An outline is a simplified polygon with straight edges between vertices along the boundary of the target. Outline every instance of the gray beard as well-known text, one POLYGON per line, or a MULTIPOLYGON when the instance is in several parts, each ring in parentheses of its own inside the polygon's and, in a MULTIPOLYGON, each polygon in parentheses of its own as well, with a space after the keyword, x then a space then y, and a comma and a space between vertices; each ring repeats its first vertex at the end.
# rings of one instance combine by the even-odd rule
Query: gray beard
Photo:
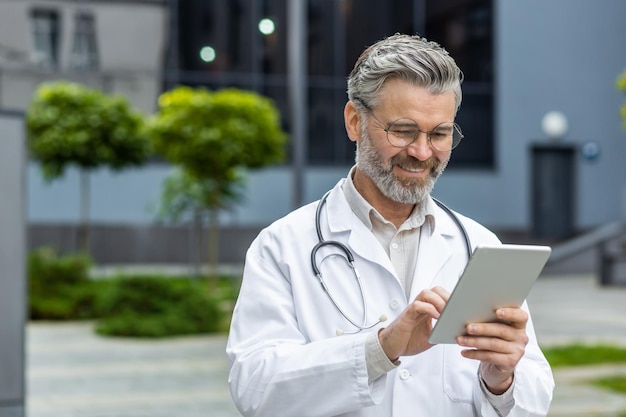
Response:
POLYGON ((374 147, 367 131, 363 130, 362 139, 356 150, 356 162, 357 168, 371 179, 385 197, 397 202, 407 204, 421 204, 428 198, 433 189, 437 179, 446 168, 448 160, 441 162, 434 158, 421 162, 410 156, 398 154, 386 164, 382 161, 378 152, 374 147), (396 177, 393 173, 392 168, 394 164, 409 167, 431 167, 430 176, 424 180, 419 179, 403 180, 396 177))

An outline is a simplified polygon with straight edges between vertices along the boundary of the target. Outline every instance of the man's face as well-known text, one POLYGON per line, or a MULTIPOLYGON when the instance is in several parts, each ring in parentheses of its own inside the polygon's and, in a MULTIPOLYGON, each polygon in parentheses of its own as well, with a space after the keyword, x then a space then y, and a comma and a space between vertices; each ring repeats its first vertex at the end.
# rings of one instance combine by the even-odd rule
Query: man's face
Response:
POLYGON ((383 87, 380 96, 381 100, 368 119, 367 129, 361 129, 361 136, 357 146, 356 160, 357 168, 370 178, 384 196, 393 201, 409 204, 417 204, 423 202, 431 192, 436 181, 447 165, 451 151, 440 152, 432 148, 425 133, 420 133, 417 139, 406 148, 398 148, 391 145, 387 139, 387 134, 384 129, 392 122, 400 118, 409 118, 415 121, 422 131, 431 131, 440 123, 453 121, 455 113, 455 99, 453 91, 437 95, 427 92, 424 88, 411 85, 399 80, 388 80, 383 87))

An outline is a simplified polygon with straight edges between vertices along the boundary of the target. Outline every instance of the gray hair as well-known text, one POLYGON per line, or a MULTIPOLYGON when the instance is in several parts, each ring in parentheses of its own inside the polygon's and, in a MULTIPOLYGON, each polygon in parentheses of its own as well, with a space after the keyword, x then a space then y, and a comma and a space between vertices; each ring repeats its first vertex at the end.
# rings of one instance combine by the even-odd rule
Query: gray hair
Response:
POLYGON ((364 103, 356 102, 360 109, 362 103, 374 107, 378 104, 378 93, 388 79, 395 78, 423 87, 433 94, 437 94, 453 91, 456 99, 456 111, 460 106, 462 98, 461 85, 463 78, 463 74, 447 51, 437 43, 422 37, 399 34, 395 34, 376 43, 367 48, 358 59, 348 78, 348 98, 353 101, 356 97, 364 103))

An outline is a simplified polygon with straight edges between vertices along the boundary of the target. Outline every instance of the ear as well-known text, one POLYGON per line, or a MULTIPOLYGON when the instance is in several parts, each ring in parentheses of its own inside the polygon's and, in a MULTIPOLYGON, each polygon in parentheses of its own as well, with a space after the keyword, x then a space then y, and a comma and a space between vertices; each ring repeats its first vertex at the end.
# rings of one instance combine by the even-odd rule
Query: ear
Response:
POLYGON ((361 138, 361 126, 360 117, 355 105, 353 101, 348 101, 344 108, 344 121, 347 134, 349 139, 354 142, 359 142, 361 138))

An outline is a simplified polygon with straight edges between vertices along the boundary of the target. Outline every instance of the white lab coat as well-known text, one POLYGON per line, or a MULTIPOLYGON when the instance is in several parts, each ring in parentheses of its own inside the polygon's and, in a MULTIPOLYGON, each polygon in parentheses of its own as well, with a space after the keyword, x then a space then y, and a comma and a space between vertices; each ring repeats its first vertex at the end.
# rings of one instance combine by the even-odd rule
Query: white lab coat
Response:
MULTIPOLYGON (((336 329, 354 330, 332 304, 312 271, 310 253, 318 241, 314 220, 317 203, 312 203, 293 212, 262 231, 248 250, 240 295, 234 311, 227 349, 231 367, 229 378, 231 393, 235 403, 244 416, 286 417, 327 416, 374 417, 493 416, 497 415, 480 388, 477 373, 479 362, 463 358, 457 345, 438 345, 416 356, 402 357, 398 368, 369 383, 365 358, 364 340, 368 331, 376 331, 386 323, 359 333, 336 336, 336 329)), ((351 248, 362 279, 368 310, 368 324, 374 323, 382 313, 391 321, 407 306, 407 299, 389 258, 375 237, 352 212, 340 187, 342 180, 334 187, 323 210, 321 227, 325 240, 338 240, 351 248)), ((415 277, 428 277, 429 287, 440 285, 451 291, 467 260, 464 238, 451 218, 437 207, 435 232, 422 232, 415 277)), ((554 384, 550 368, 538 346, 531 320, 526 328, 530 339, 525 355, 516 368, 514 392, 515 404, 509 416, 542 416, 547 414, 554 384)), ((323 273, 335 299, 351 318, 362 322, 363 307, 358 289, 349 268, 334 249, 323 248, 318 257, 318 263, 323 259, 323 273)), ((494 234, 470 219, 460 216, 474 245, 499 243, 494 234)), ((410 292, 411 301, 422 289, 414 285, 410 292)))

